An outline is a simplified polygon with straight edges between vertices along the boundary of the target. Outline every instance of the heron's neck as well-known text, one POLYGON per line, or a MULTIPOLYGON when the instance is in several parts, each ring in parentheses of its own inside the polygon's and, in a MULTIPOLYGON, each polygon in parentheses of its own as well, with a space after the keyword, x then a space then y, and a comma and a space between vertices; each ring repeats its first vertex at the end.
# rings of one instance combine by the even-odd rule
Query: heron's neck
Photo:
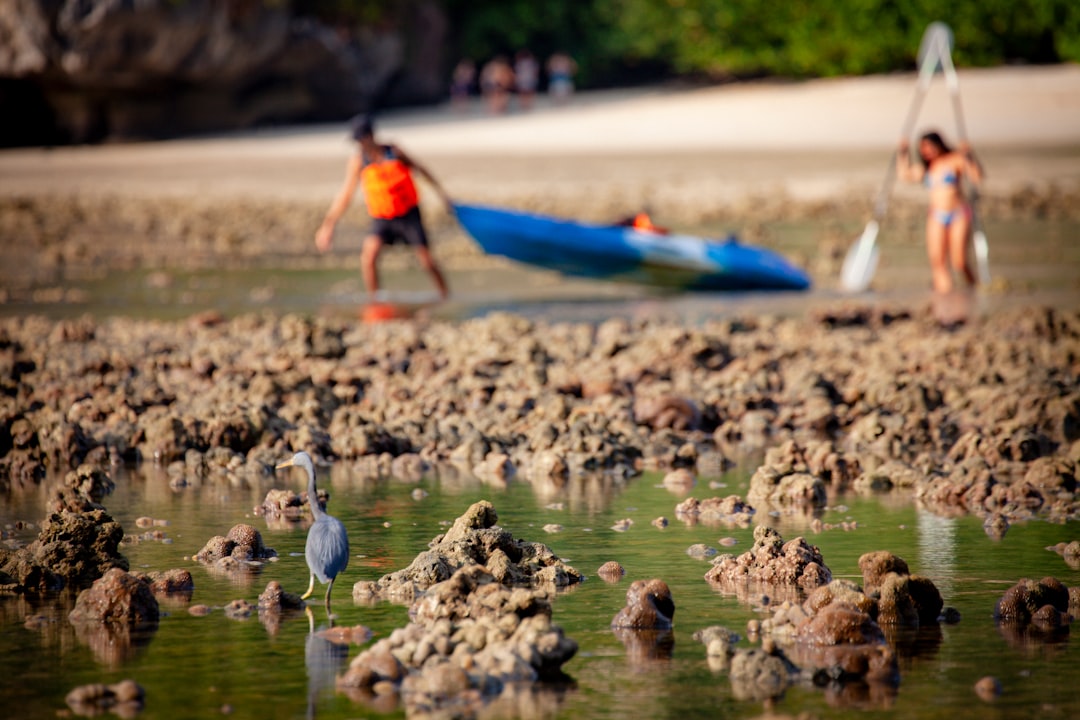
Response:
POLYGON ((308 487, 308 491, 309 503, 313 517, 313 518, 317 519, 325 514, 319 502, 314 474, 312 474, 309 480, 308 487))

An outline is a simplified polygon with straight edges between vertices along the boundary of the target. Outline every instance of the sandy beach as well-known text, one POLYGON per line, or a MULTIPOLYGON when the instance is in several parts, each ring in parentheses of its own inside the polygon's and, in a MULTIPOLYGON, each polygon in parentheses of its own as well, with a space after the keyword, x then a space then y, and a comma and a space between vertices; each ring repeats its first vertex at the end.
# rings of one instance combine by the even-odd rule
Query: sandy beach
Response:
MULTIPOLYGON (((914 74, 792 82, 767 81, 693 89, 657 88, 580 94, 568 107, 541 104, 533 113, 490 117, 477 105, 467 113, 454 113, 447 107, 389 112, 380 122, 381 132, 430 164, 454 195, 480 198, 555 186, 572 196, 571 186, 582 185, 610 194, 621 188, 663 193, 669 187, 705 198, 768 190, 812 199, 872 189, 878 184, 913 96, 914 74)), ((232 196, 325 200, 335 191, 349 147, 343 124, 258 131, 195 139, 74 148, 9 150, 0 154, 0 195, 84 191, 217 197, 232 196)), ((968 134, 992 170, 986 190, 991 196, 1022 184, 1058 182, 1072 186, 1080 180, 1080 66, 1057 66, 966 70, 959 77, 968 134)), ((955 139, 955 122, 943 79, 934 80, 916 126, 939 128, 955 139)))

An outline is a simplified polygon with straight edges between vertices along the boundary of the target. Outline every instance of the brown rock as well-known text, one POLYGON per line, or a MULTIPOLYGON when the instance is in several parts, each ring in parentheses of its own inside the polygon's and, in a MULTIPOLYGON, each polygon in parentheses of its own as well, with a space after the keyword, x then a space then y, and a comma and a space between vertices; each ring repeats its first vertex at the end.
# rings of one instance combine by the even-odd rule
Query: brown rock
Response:
POLYGON ((1060 612, 1069 612, 1070 591, 1056 578, 1048 577, 1038 581, 1023 579, 1007 590, 998 602, 995 611, 995 618, 1001 621, 1008 621, 1024 623, 1030 622, 1038 610, 1048 604, 1060 612))
POLYGON ((729 555, 719 555, 713 562, 713 566, 705 575, 706 581, 716 584, 726 591, 738 592, 745 589, 749 583, 801 590, 808 592, 831 582, 831 574, 817 548, 808 544, 802 537, 785 542, 778 532, 768 526, 760 525, 754 529, 754 545, 750 550, 737 557, 729 555))
POLYGON ((694 402, 688 398, 671 395, 662 395, 658 397, 643 397, 635 398, 633 409, 634 418, 639 424, 648 425, 655 429, 670 428, 677 430, 692 430, 700 428, 701 418, 700 411, 694 402))
POLYGON ((177 594, 190 594, 194 589, 194 581, 190 572, 185 569, 174 569, 162 572, 152 572, 139 578, 148 582, 152 592, 156 594, 172 595, 177 594))
POLYGON ((305 603, 298 594, 286 592, 277 580, 269 582, 264 590, 259 596, 257 606, 260 613, 267 612, 279 613, 290 610, 297 610, 305 608, 305 603))
POLYGON ((247 601, 243 599, 234 599, 225 605, 223 609, 226 617, 236 620, 243 620, 249 618, 255 608, 247 601))
POLYGON ((88 512, 75 513, 64 511, 50 514, 43 523, 37 540, 25 549, 32 563, 49 569, 51 573, 62 578, 67 585, 78 588, 88 586, 110 568, 128 569, 128 561, 119 552, 119 545, 123 538, 123 528, 103 510, 92 510, 88 512))
POLYGON ((480 501, 475 503, 460 517, 456 521, 449 531, 442 537, 441 542, 450 543, 463 539, 472 530, 486 529, 495 526, 498 520, 498 515, 490 502, 480 501))
POLYGON ((817 645, 856 645, 884 643, 884 635, 881 629, 868 613, 843 601, 834 601, 820 610, 797 629, 796 636, 801 642, 817 645))
POLYGON ((900 575, 910 575, 907 564, 904 560, 886 551, 876 551, 863 554, 858 561, 859 567, 863 574, 863 584, 867 593, 873 593, 880 587, 886 575, 893 573, 900 575))
POLYGON ((601 578, 607 582, 618 582, 625 573, 625 569, 616 561, 608 561, 598 568, 597 573, 601 578))
POLYGON ((236 567, 231 563, 222 562, 228 559, 236 561, 255 561, 277 557, 276 551, 265 546, 258 530, 247 524, 238 524, 232 528, 226 536, 215 536, 194 556, 197 561, 207 564, 215 564, 223 568, 236 567))
POLYGON ((612 627, 638 629, 672 629, 675 606, 669 587, 661 579, 634 581, 627 591, 627 605, 617 613, 612 622, 612 627))
POLYGON ((153 594, 149 584, 119 568, 112 568, 79 595, 74 608, 68 616, 73 623, 107 623, 131 626, 156 624, 159 617, 158 603, 153 594))
POLYGON ((772 652, 757 648, 737 649, 731 659, 729 675, 734 696, 740 700, 761 701, 781 696, 789 685, 793 675, 797 670, 787 659, 779 649, 774 648, 772 652))

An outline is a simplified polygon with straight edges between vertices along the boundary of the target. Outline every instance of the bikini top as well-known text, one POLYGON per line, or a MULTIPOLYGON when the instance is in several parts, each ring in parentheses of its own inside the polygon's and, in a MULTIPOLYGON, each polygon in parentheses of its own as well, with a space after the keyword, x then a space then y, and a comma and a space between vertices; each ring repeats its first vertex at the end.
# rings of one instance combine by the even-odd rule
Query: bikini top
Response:
POLYGON ((938 176, 934 176, 929 173, 924 174, 924 185, 929 188, 935 186, 954 186, 958 185, 958 177, 955 172, 950 170, 938 176))

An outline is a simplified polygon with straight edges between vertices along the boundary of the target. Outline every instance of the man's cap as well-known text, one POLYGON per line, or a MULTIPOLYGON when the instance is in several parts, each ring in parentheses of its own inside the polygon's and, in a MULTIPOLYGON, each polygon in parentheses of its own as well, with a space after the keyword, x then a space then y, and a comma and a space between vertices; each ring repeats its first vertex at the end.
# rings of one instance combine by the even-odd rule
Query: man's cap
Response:
POLYGON ((351 120, 351 135, 354 140, 359 140, 364 137, 374 135, 374 120, 372 116, 368 115, 358 115, 351 120))

